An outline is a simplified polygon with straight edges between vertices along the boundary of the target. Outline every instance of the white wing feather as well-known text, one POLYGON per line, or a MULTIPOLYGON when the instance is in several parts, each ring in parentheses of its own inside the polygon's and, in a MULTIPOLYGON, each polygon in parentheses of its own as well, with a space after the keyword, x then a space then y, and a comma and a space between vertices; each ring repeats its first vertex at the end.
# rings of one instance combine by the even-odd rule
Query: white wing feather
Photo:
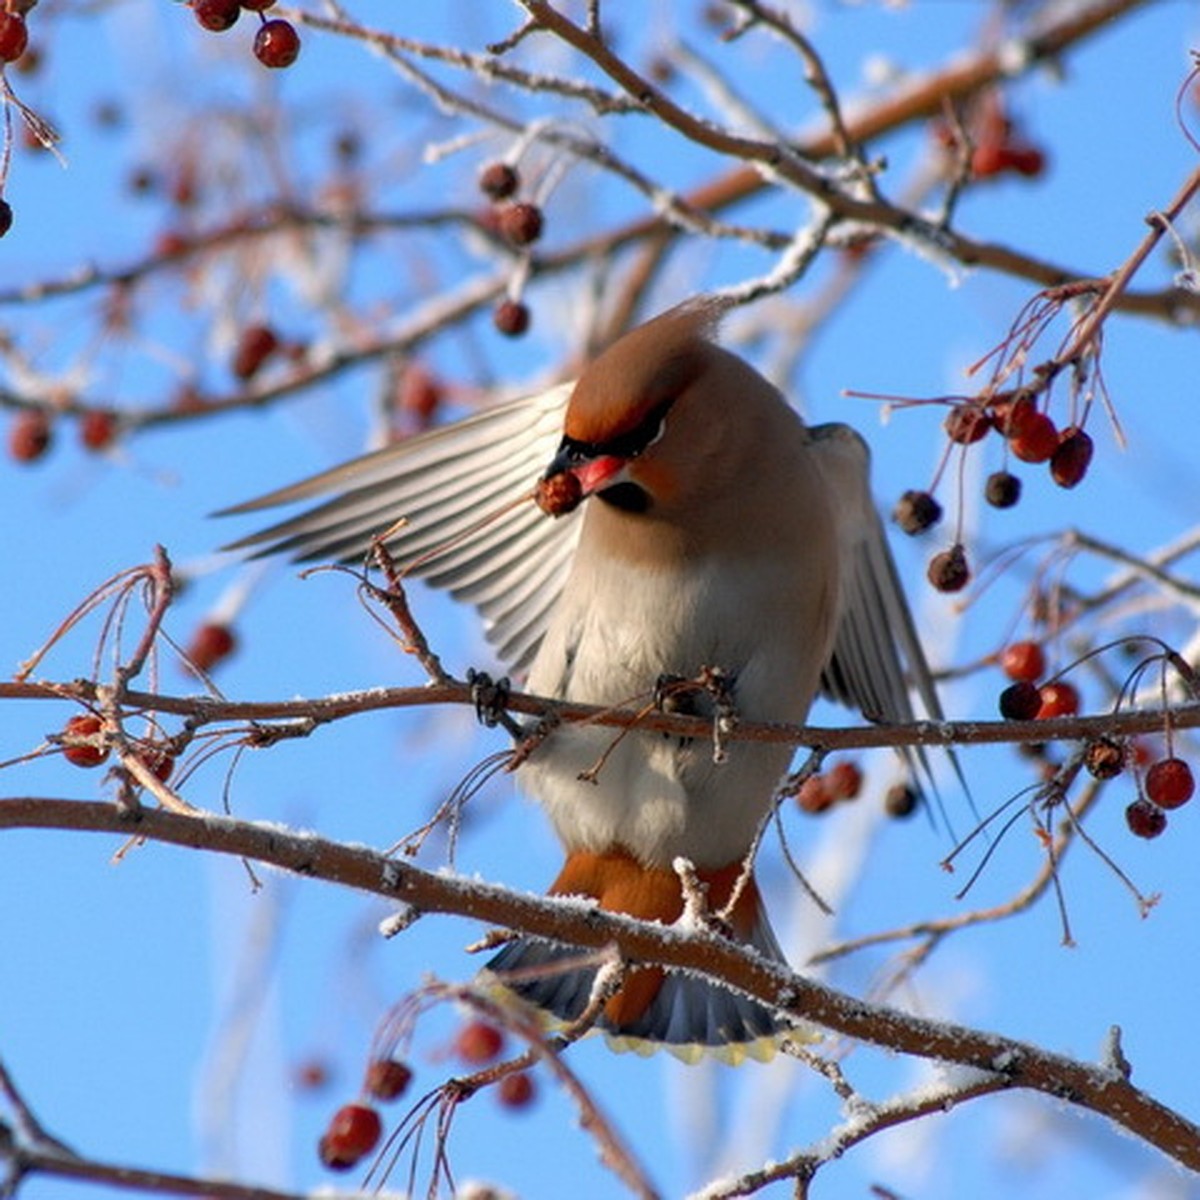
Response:
POLYGON ((223 511, 222 515, 250 513, 332 494, 325 502, 231 544, 230 549, 253 548, 257 556, 284 553, 301 562, 322 559, 362 561, 375 538, 402 522, 384 541, 397 563, 477 608, 500 658, 516 672, 527 668, 543 635, 551 611, 560 594, 579 535, 580 511, 556 518, 547 516, 527 497, 557 449, 562 435, 563 413, 574 384, 568 383, 488 410, 341 465, 309 479, 223 511))

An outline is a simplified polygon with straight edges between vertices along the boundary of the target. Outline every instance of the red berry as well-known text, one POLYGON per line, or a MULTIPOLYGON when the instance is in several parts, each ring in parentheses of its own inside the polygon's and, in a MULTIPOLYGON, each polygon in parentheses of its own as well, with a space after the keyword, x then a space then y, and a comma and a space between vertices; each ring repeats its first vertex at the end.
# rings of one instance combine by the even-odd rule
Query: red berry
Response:
POLYGON ((493 310, 493 323, 498 331, 509 337, 518 337, 526 332, 530 324, 530 310, 524 303, 510 299, 505 299, 493 310))
POLYGON ((947 416, 943 425, 950 440, 960 444, 972 444, 982 439, 991 429, 991 420, 986 410, 980 405, 973 403, 955 404, 947 416))
POLYGON ((1167 816, 1163 811, 1144 798, 1139 798, 1128 805, 1125 811, 1127 826, 1134 835, 1147 839, 1157 838, 1167 827, 1167 816))
POLYGON ((334 1114, 319 1143, 319 1155, 324 1165, 336 1170, 349 1170, 376 1147, 382 1135, 382 1123, 378 1113, 374 1108, 363 1104, 355 1103, 345 1105, 334 1114))
POLYGON ((155 243, 155 253, 162 258, 170 258, 178 256, 187 251, 189 247, 189 241, 185 235, 173 230, 166 230, 158 236, 155 243))
POLYGON ((843 760, 838 762, 825 773, 826 787, 835 800, 848 800, 857 797, 861 791, 863 783, 863 772, 858 764, 849 760, 843 760))
POLYGON ((28 44, 28 31, 24 17, 14 12, 0 11, 0 61, 8 63, 14 62, 24 54, 28 44))
POLYGON ((1010 438, 1020 433, 1027 423, 1038 411, 1033 397, 1026 392, 1010 392, 997 393, 988 403, 988 410, 994 426, 1003 437, 1010 438))
POLYGON ((558 517, 571 512, 578 508, 584 497, 582 485, 577 475, 568 471, 547 477, 540 478, 535 486, 535 501, 539 508, 549 516, 558 517))
POLYGON ((237 22, 241 9, 239 0, 193 0, 193 9, 196 20, 205 29, 215 32, 222 32, 231 28, 237 22))
POLYGON ((525 246, 531 244, 539 239, 543 230, 544 220, 541 208, 526 201, 507 205, 499 213, 499 227, 503 235, 516 246, 525 246))
POLYGON ((231 629, 225 624, 209 621, 198 628, 186 650, 187 659, 192 667, 207 672, 232 653, 236 647, 236 639, 231 629))
POLYGON ((262 24, 256 34, 253 45, 253 51, 257 59, 266 67, 278 69, 287 67, 296 61, 301 49, 300 39, 295 29, 288 21, 281 19, 273 19, 262 24))
POLYGON ((1186 803, 1193 795, 1195 788, 1193 774, 1189 765, 1185 760, 1175 757, 1168 757, 1153 764, 1146 773, 1144 786, 1147 798, 1161 809, 1175 809, 1186 803))
POLYGON ((242 332, 235 350, 231 366, 233 374, 239 379, 246 380, 254 376, 268 359, 279 349, 280 343, 277 335, 270 326, 263 324, 253 324, 246 327, 242 332))
POLYGON ((498 1083, 498 1098, 501 1104, 508 1108, 519 1109, 526 1107, 533 1101, 535 1094, 535 1087, 531 1076, 525 1072, 515 1072, 503 1077, 498 1083))
POLYGON ((1013 507, 1019 500, 1021 492, 1021 482, 1018 477, 1006 471, 997 471, 988 476, 985 487, 985 500, 993 507, 1003 509, 1013 507))
POLYGON ((1008 164, 1009 168, 1021 175, 1032 178, 1041 175, 1045 167, 1045 153, 1039 148, 1030 144, 1017 144, 1008 149, 1008 164))
POLYGON ((1025 462, 1036 463, 1048 461, 1059 447, 1059 433, 1050 417, 1040 412, 1036 412, 1023 422, 1020 431, 1009 438, 1009 444, 1015 456, 1025 462))
POLYGON ((1003 172, 1008 165, 1007 149, 1003 142, 996 138, 989 138, 982 141, 973 148, 971 159, 971 170, 974 177, 980 179, 992 177, 1003 172))
POLYGON ((1046 667, 1044 651, 1039 643, 1028 640, 1014 643, 1004 649, 1000 657, 1000 665, 1005 674, 1011 679, 1017 681, 1035 682, 1044 674, 1046 667))
POLYGON ((414 365, 404 372, 400 385, 399 402, 401 409, 413 416, 421 427, 427 426, 436 414, 444 399, 444 390, 435 376, 429 371, 418 365, 414 365))
POLYGON ((160 782, 165 783, 173 773, 175 762, 174 754, 170 750, 160 746, 152 745, 141 750, 138 755, 147 768, 160 782))
POLYGON ((515 193, 519 186, 519 176, 515 167, 503 162, 497 161, 488 164, 481 172, 478 180, 480 189, 492 199, 497 201, 507 199, 515 193))
POLYGON ((970 580, 970 571, 963 546, 956 544, 949 549, 932 556, 927 571, 927 576, 933 587, 940 591, 950 593, 962 590, 970 580))
POLYGON ((942 507, 930 492, 921 490, 909 489, 902 494, 893 511, 893 519, 904 533, 914 536, 924 532, 938 522, 943 514, 942 507))
POLYGON ((276 0, 240 0, 242 8, 252 11, 261 12, 273 6, 276 0))
POLYGON ((13 211, 10 204, 6 200, 0 199, 0 237, 5 236, 11 228, 13 223, 13 211))
POLYGON ((804 812, 814 815, 827 811, 835 802, 836 798, 830 791, 823 774, 818 773, 810 776, 803 782, 796 797, 797 806, 804 812))
POLYGON ((15 418, 10 428, 9 439, 9 450, 13 459, 19 462, 32 462, 42 457, 48 450, 52 442, 52 429, 49 417, 41 410, 28 409, 19 413, 15 418))
MULTIPOLYGON (((109 747, 81 743, 73 745, 65 745, 63 751, 64 757, 74 765, 85 768, 95 767, 105 761, 109 754, 109 747)), ((79 715, 69 719, 64 727, 63 736, 73 738, 88 738, 99 734, 102 728, 101 719, 93 715, 79 715)))
POLYGON ((1038 719, 1044 719, 1063 716, 1072 716, 1078 713, 1080 706, 1080 696, 1076 687, 1066 679, 1043 684, 1039 690, 1041 705, 1036 715, 1038 719))
POLYGON ((1032 682, 1018 681, 1005 688, 1000 694, 998 704, 1001 716, 1008 720, 1026 721, 1035 719, 1038 715, 1042 702, 1040 691, 1032 682))
POLYGON ((117 428, 116 415, 108 410, 93 409, 85 413, 81 419, 79 429, 80 438, 84 447, 90 450, 97 451, 107 448, 113 442, 117 428))
POLYGON ((398 1098, 407 1090, 413 1075, 412 1069, 405 1063, 394 1059, 376 1059, 369 1062, 364 1083, 364 1089, 372 1098, 383 1101, 392 1101, 398 1098))
POLYGON ((1084 478, 1091 461, 1094 447, 1091 437, 1083 429, 1076 426, 1069 426, 1060 433, 1059 442, 1050 459, 1050 472, 1055 483, 1062 488, 1073 488, 1084 478))
POLYGON ((463 1026, 456 1037, 454 1045, 455 1052, 463 1062, 474 1065, 482 1065, 492 1062, 502 1053, 504 1045, 504 1036, 501 1030, 486 1021, 474 1020, 463 1026))

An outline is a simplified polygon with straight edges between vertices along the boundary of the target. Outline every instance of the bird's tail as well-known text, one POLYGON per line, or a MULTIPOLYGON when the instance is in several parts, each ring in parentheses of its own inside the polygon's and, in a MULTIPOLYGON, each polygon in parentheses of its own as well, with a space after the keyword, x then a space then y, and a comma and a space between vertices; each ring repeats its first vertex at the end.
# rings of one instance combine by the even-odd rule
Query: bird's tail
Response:
MULTIPOLYGON (((760 1002, 701 976, 657 967, 635 967, 627 973, 619 990, 604 1005, 595 1022, 615 1049, 648 1054, 660 1046, 691 1063, 708 1054, 735 1064, 747 1058, 770 1059, 784 1037, 813 1041, 814 1033, 760 1002)), ((541 1011, 550 1025, 561 1026, 577 1020, 589 1005, 598 968, 594 965, 581 966, 579 949, 523 935, 506 944, 486 965, 487 977, 541 1011)), ((549 890, 551 894, 595 899, 603 909, 668 924, 678 919, 684 908, 683 888, 673 870, 644 867, 623 850, 601 854, 574 852, 549 890)), ((697 872, 706 888, 709 911, 720 912, 738 887, 740 891, 726 919, 735 937, 775 960, 785 961, 766 916, 753 876, 739 883, 743 865, 739 862, 715 871, 697 872)))

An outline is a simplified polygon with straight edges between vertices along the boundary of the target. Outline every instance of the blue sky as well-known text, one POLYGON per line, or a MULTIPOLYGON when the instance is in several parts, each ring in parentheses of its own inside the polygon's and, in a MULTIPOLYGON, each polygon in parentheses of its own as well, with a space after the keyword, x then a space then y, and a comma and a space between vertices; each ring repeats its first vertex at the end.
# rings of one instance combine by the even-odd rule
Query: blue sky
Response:
MULTIPOLYGON (((149 845, 113 864, 114 839, 25 831, 0 836, 0 1053, 51 1130, 83 1153, 117 1161, 309 1189, 327 1181, 313 1150, 328 1112, 352 1095, 377 1021, 428 972, 462 980, 474 967, 462 950, 480 931, 459 919, 429 917, 390 943, 373 934, 386 910, 369 899, 265 871, 257 893, 240 863, 149 845), (313 1057, 329 1064, 334 1081, 319 1095, 295 1087, 296 1068, 313 1057)), ((242 198, 269 191, 283 162, 299 196, 319 178, 339 123, 362 124, 379 203, 391 212, 477 202, 470 183, 485 146, 422 168, 419 149, 452 128, 362 48, 310 34, 297 67, 267 78, 248 55, 248 29, 204 38, 184 8, 132 0, 96 18, 35 10, 52 34, 45 73, 16 86, 63 127, 65 166, 19 150, 6 189, 17 223, 0 245, 0 288, 143 256, 165 225, 161 206, 127 196, 129 169, 220 130, 254 96, 282 122, 260 138, 261 176, 231 154, 242 198), (113 134, 96 127, 96 100, 119 99, 126 124, 113 134)), ((105 458, 81 450, 67 421, 44 463, 1 465, 0 659, 14 670, 85 593, 161 544, 196 577, 168 621, 179 640, 247 577, 211 552, 246 527, 207 514, 355 453, 368 437, 374 376, 364 370, 289 405, 142 433, 105 458)), ((1186 808, 1157 842, 1139 843, 1123 827, 1128 785, 1113 785, 1087 828, 1159 906, 1145 920, 1115 875, 1081 845, 1072 849, 1062 880, 1077 946, 1063 949, 1055 905, 950 939, 898 998, 918 1008, 1094 1059, 1110 1024, 1121 1024, 1138 1084, 1195 1117, 1200 1054, 1194 1032, 1197 877, 1186 808)), ((1160 0, 1070 56, 1061 80, 1040 72, 1012 89, 1011 107, 1051 156, 1044 180, 1003 180, 965 198, 958 227, 1101 275, 1120 264, 1196 162, 1176 123, 1173 101, 1200 33, 1194 6, 1160 0)), ((967 390, 961 371, 997 343, 1033 289, 1024 282, 950 269, 890 245, 805 355, 788 388, 810 420, 850 420, 872 443, 880 503, 928 482, 942 447, 939 410, 881 413, 845 390, 931 396, 967 390)), ((967 464, 968 525, 980 551, 1074 526, 1139 553, 1170 541, 1194 523, 1195 335, 1121 317, 1108 325, 1104 368, 1128 446, 1095 413, 1096 463, 1085 484, 1067 493, 1026 469, 1026 501, 1010 515, 977 510, 978 475, 998 466, 993 444, 967 464)), ((186 785, 194 803, 303 827, 384 848, 417 824, 475 762, 504 743, 458 710, 368 715, 270 750, 205 763, 186 785)), ((1000 1097, 877 1139, 821 1174, 819 1195, 861 1195, 873 1181, 921 1197, 1193 1195, 1197 1189, 1137 1144, 1040 1098, 1000 1097)), ((819 1139, 837 1114, 827 1086, 793 1062, 729 1070, 615 1056, 595 1040, 570 1056, 669 1197, 819 1139)), ((964 902, 938 863, 952 843, 928 822, 882 823, 872 794, 825 819, 788 814, 791 841, 838 909, 832 922, 815 915, 768 846, 761 869, 778 929, 797 965, 830 940, 1010 898, 1039 867, 1039 846, 1018 823, 964 902)), ((361 608, 346 577, 300 578, 286 565, 262 576, 237 624, 243 648, 216 676, 227 696, 268 700, 422 681, 361 608)), ((526 1196, 622 1194, 547 1078, 531 1113, 503 1114, 486 1094, 464 1107, 450 1143, 459 1179, 486 1179, 526 1196)), ((151 405, 183 377, 226 389, 227 329, 176 276, 140 293, 136 336, 105 341, 86 394, 151 405)), ((814 3, 812 35, 846 95, 864 91, 863 59, 921 70, 940 63, 979 26, 982 3, 936 0, 903 5, 814 3)), ((573 348, 572 308, 585 285, 577 279, 534 284, 532 336, 502 344, 483 319, 428 346, 424 360, 452 380, 533 381, 573 348)), ((456 866, 490 880, 539 891, 556 870, 558 849, 538 812, 501 779, 474 800, 456 866)), ((923 581, 931 541, 895 547, 936 663, 970 661, 1004 643, 1028 575, 1025 557, 961 614, 923 581)), ((358 265, 346 284, 355 313, 388 322, 489 264, 427 237, 411 255, 394 239, 358 265)), ((736 55, 739 82, 788 129, 817 119, 809 94, 765 41, 721 50, 691 19, 654 4, 646 24, 621 31, 640 52, 678 30, 717 63, 736 55)), ((68 363, 91 335, 96 296, 2 309, 0 324, 45 367, 68 363)), ((355 14, 407 34, 481 43, 510 27, 512 7, 362 5, 355 14)), ((653 292, 651 308, 770 269, 764 253, 724 245, 676 255, 653 292)), ((549 200, 547 237, 646 211, 641 196, 579 171, 549 200)), ((683 185, 705 179, 719 164, 628 119, 618 124, 620 152, 683 185)), ((413 604, 453 671, 490 662, 471 615, 420 589, 413 604)), ((101 778, 51 757, 6 769, 4 794, 92 798, 112 794, 101 778)), ((964 753, 975 802, 988 813, 1032 778, 1013 750, 964 753)), ((274 276, 258 297, 237 297, 239 320, 261 303, 294 336, 327 335, 296 278, 274 276)), ((0 760, 28 753, 72 713, 68 704, 33 702, 5 705, 0 760)), ((921 1081, 930 1069, 856 1048, 843 1065, 874 1099, 921 1081)), ((422 1026, 415 1057, 421 1088, 442 1079, 458 1014, 440 1010, 422 1026)), ((65 637, 38 673, 69 680, 91 672, 96 620, 65 637)), ((945 689, 953 717, 991 716, 1001 680, 993 669, 945 689)), ((832 968, 831 982, 867 994, 896 963, 887 952, 869 952, 832 968)), ((924 146, 916 133, 887 141, 884 187, 900 189, 924 146)), ((1188 614, 1168 609, 1129 618, 1183 644, 1193 633, 1188 614)), ((803 221, 806 206, 789 197, 749 205, 745 219, 803 221)), ((105 1189, 32 1179, 22 1200, 106 1195, 105 1189)), ((1093 586, 1113 568, 1081 558, 1070 578, 1093 586)), ((162 689, 186 693, 194 683, 164 659, 162 689)), ((730 341, 775 311, 765 307, 729 321, 730 341)), ((1161 287, 1171 268, 1156 254, 1137 283, 1161 287)), ((945 798, 959 830, 970 821, 950 781, 945 798)), ((868 763, 869 791, 886 783, 887 759, 868 763)), ((421 860, 439 867, 440 843, 421 860)))

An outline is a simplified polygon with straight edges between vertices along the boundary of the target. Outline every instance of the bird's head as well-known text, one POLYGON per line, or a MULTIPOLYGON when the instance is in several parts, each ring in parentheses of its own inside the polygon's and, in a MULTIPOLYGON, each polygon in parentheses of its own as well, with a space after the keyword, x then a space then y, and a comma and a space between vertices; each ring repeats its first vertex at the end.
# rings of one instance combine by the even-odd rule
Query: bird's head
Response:
POLYGON ((709 298, 682 304, 621 337, 590 363, 577 382, 566 410, 563 441, 540 481, 538 496, 543 508, 556 515, 568 512, 593 493, 610 506, 631 513, 643 513, 684 497, 721 444, 730 404, 736 405, 737 397, 726 395, 722 382, 730 363, 743 364, 713 344, 711 336, 726 306, 709 298))

